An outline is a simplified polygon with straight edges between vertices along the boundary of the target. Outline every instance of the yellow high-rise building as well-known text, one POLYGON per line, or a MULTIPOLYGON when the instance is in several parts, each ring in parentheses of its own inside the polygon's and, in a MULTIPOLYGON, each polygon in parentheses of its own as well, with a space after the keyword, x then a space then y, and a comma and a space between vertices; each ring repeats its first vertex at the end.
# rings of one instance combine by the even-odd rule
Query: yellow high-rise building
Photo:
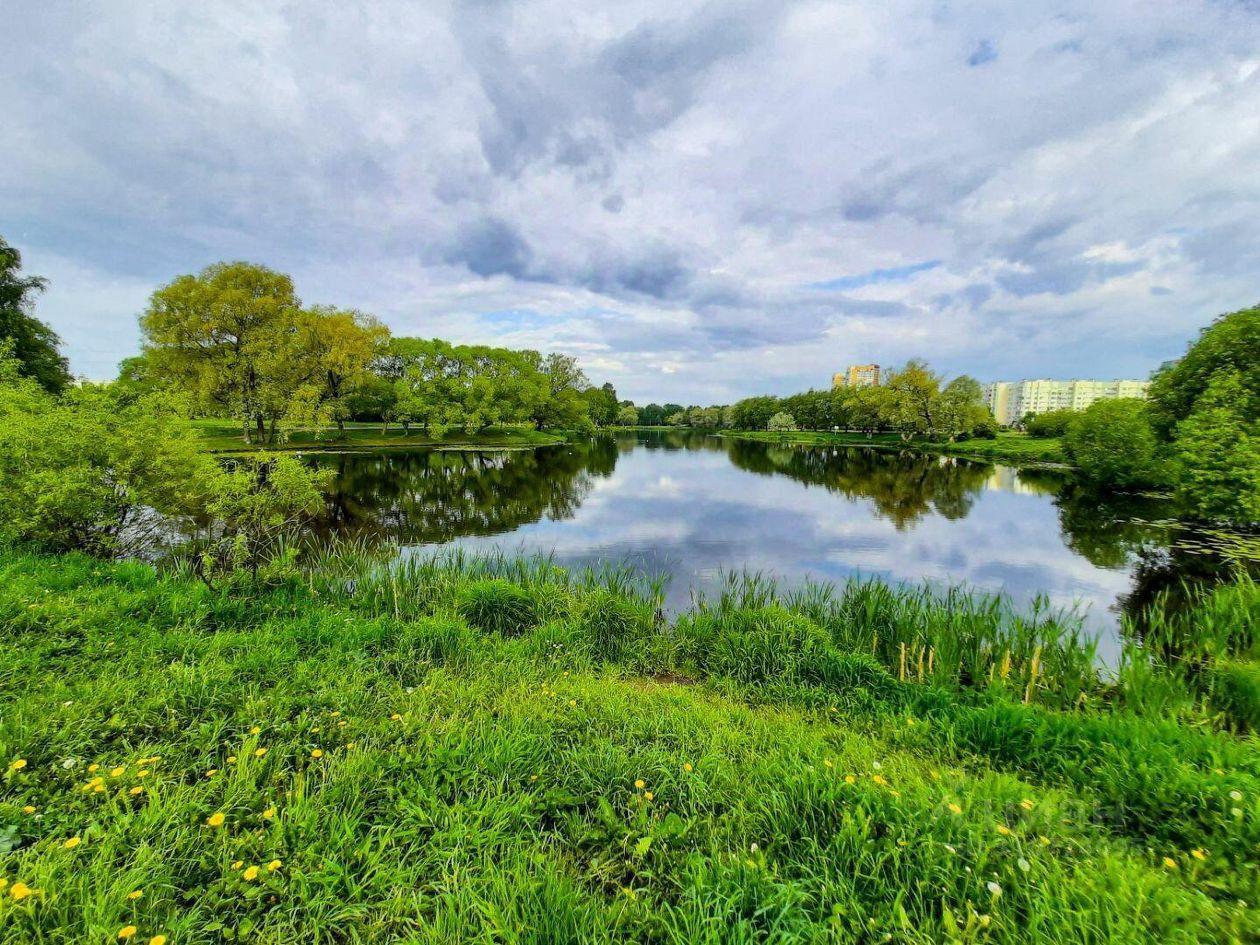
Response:
POLYGON ((833 375, 833 388, 846 386, 855 387, 880 386, 880 366, 876 364, 868 364, 866 365, 850 365, 846 372, 839 372, 833 375))

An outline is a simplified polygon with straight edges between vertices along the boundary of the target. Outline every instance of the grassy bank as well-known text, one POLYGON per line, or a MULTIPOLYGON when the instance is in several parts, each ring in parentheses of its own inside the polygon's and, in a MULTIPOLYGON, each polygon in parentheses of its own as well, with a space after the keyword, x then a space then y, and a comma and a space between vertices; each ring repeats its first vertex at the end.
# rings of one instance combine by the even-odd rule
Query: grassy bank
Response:
POLYGON ((995 439, 967 439, 950 443, 916 440, 906 443, 896 433, 865 434, 804 431, 788 433, 773 433, 762 431, 722 431, 722 435, 767 442, 809 445, 864 446, 886 449, 907 449, 972 457, 1014 465, 1052 464, 1061 465, 1067 462, 1060 438, 1039 439, 1015 432, 1000 432, 995 439))
POLYGON ((454 448, 531 447, 565 443, 564 431, 541 431, 520 427, 491 428, 477 434, 468 434, 461 430, 451 430, 439 439, 428 435, 422 430, 413 428, 409 433, 396 426, 383 431, 380 423, 350 423, 343 436, 336 428, 294 431, 285 441, 272 446, 251 445, 243 443, 239 424, 229 421, 201 419, 194 422, 201 433, 206 449, 216 452, 239 452, 261 450, 357 450, 372 451, 397 448, 454 448))
MULTIPOLYGON (((1070 619, 1045 611, 1020 615, 1000 600, 862 584, 781 595, 768 583, 748 580, 667 625, 651 593, 623 575, 583 578, 539 562, 412 562, 399 568, 333 558, 293 586, 236 596, 142 565, 0 551, 0 768, 6 772, 0 800, 0 942, 111 941, 134 926, 137 940, 309 942, 1225 942, 1246 940, 1257 928, 1260 756, 1254 738, 1231 734, 1203 708, 1187 705, 1184 725, 1128 701, 1127 686, 1098 677, 1070 619)), ((1256 608, 1254 584, 1210 606, 1224 627, 1256 608)))

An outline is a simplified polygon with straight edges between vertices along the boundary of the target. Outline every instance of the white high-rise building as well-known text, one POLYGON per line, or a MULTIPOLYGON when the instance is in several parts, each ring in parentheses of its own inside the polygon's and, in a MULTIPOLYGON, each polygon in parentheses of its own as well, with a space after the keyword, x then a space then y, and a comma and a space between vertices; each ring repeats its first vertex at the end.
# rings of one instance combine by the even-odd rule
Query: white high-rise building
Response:
POLYGON ((1097 400, 1123 398, 1146 398, 1150 381, 1128 380, 1096 381, 1092 380, 1060 380, 1037 379, 1014 382, 993 382, 984 387, 984 400, 1000 425, 1010 425, 1019 421, 1029 413, 1037 414, 1060 409, 1083 410, 1097 400))

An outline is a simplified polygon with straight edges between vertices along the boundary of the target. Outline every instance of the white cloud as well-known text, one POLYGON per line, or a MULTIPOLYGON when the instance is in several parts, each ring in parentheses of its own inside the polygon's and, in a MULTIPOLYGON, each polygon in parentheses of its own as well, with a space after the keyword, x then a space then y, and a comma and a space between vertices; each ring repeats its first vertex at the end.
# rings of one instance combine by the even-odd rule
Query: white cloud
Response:
POLYGON ((6 102, 6 160, 0 164, 2 232, 53 285, 40 310, 65 337, 75 370, 99 376, 136 347, 134 316, 153 285, 222 258, 252 258, 293 272, 304 297, 372 309, 398 331, 571 350, 633 398, 709 402, 821 384, 848 360, 894 362, 916 355, 983 378, 1058 374, 1141 375, 1179 348, 1212 315, 1254 302, 1260 261, 1260 20, 1251 4, 1189 0, 1176 4, 943 5, 933 1, 674 4, 658 1, 574 7, 552 3, 346 3, 329 6, 228 2, 168 8, 120 1, 106 6, 69 3, 16 10, 0 43, 0 92, 6 102), (915 276, 825 293, 807 286, 940 261, 915 276))

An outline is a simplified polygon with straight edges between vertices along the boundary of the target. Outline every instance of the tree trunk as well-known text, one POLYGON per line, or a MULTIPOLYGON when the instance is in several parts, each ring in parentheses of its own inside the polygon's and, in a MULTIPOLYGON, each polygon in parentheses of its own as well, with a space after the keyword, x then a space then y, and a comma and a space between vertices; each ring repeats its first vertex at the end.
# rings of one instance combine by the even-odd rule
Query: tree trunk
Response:
POLYGON ((258 443, 262 443, 267 442, 266 435, 266 429, 264 423, 264 419, 261 413, 255 415, 256 429, 256 438, 258 443))

